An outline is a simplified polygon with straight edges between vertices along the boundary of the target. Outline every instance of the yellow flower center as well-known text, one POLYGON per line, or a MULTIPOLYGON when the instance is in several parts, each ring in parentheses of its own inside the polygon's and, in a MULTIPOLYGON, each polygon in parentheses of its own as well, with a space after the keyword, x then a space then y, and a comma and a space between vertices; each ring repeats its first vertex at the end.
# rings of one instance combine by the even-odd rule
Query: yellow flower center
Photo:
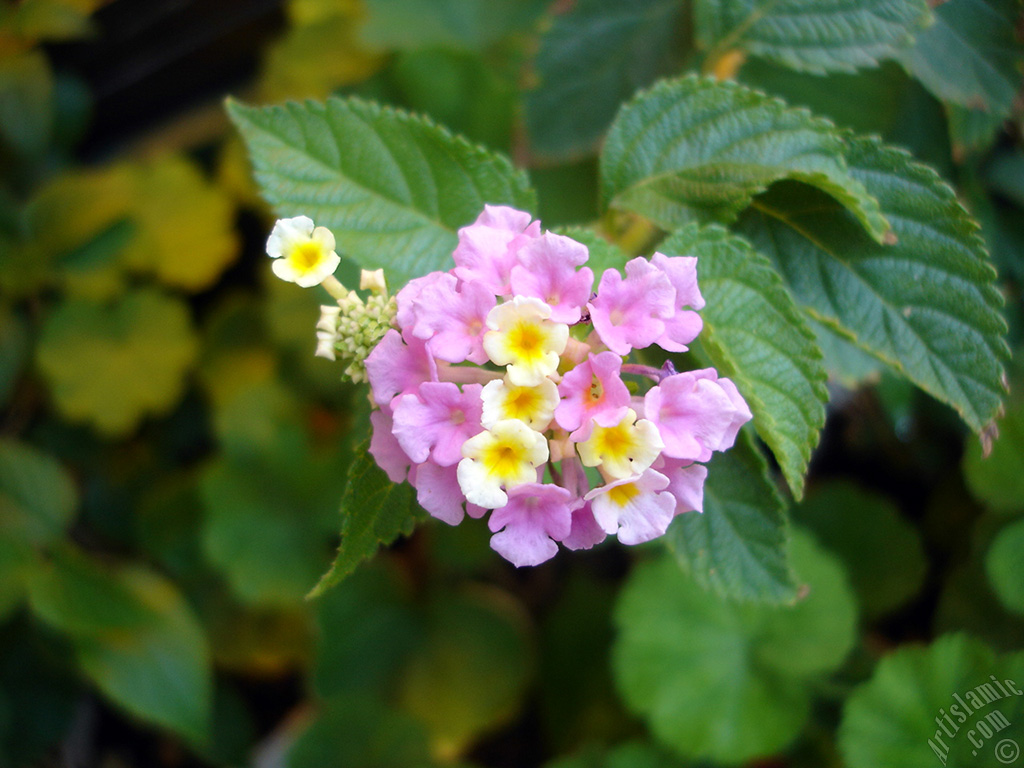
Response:
POLYGON ((320 243, 312 240, 297 245, 292 249, 288 257, 291 264, 296 270, 302 273, 307 273, 313 270, 318 266, 322 259, 324 254, 324 250, 320 243))
POLYGON ((606 495, 609 500, 618 506, 623 507, 627 505, 632 499, 639 495, 639 491, 635 483, 628 483, 610 488, 606 495))
POLYGON ((544 344, 547 336, 535 321, 524 320, 515 324, 508 334, 507 342, 509 351, 521 364, 533 364, 545 351, 544 344))
POLYGON ((643 419, 637 421, 635 412, 630 409, 619 423, 612 427, 604 427, 595 424, 588 439, 578 444, 579 455, 584 465, 593 467, 600 466, 603 474, 619 479, 638 474, 651 465, 664 446, 656 428, 650 421, 643 419))
POLYGON ((485 449, 481 458, 482 462, 492 477, 504 479, 516 478, 521 472, 523 463, 528 461, 522 447, 499 442, 485 449))

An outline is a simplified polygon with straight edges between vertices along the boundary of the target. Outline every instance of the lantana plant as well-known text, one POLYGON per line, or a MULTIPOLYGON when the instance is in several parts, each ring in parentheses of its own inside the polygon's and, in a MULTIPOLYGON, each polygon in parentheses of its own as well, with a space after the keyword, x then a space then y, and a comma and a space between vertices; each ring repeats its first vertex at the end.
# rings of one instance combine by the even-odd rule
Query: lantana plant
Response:
POLYGON ((488 514, 492 548, 517 566, 537 565, 555 556, 559 546, 586 550, 613 534, 624 544, 640 544, 664 535, 676 514, 702 511, 703 487, 712 453, 729 449, 752 413, 734 383, 711 368, 677 372, 671 360, 658 367, 633 361, 634 353, 656 345, 667 352, 684 352, 702 329, 697 257, 656 254, 627 261, 623 273, 608 268, 595 284, 585 244, 541 228, 529 213, 506 206, 487 205, 473 224, 459 229, 452 268, 414 279, 390 298, 381 271, 363 271, 361 287, 371 292, 365 301, 332 277, 339 263, 332 234, 304 216, 278 220, 266 244, 275 275, 303 286, 321 284, 336 298, 336 305, 322 307, 317 355, 346 361, 345 376, 354 381, 368 380, 373 404, 371 454, 393 482, 414 485, 418 503, 435 518, 452 525, 488 514))

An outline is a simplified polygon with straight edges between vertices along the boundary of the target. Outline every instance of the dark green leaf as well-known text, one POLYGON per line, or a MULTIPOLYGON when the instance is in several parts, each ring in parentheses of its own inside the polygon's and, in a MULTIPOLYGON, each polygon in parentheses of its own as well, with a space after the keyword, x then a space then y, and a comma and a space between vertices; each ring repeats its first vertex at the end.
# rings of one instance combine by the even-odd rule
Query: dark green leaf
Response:
POLYGON ((0 494, 11 503, 0 516, 6 537, 12 536, 16 530, 19 537, 32 543, 45 545, 59 538, 70 521, 77 505, 77 493, 71 479, 56 460, 32 447, 14 440, 0 438, 0 494))
POLYGON ((285 764, 289 768, 323 768, 347 766, 363 768, 425 768, 432 765, 425 730, 409 716, 388 707, 378 699, 364 694, 345 694, 328 700, 311 726, 301 734, 289 751, 285 764))
POLYGON ((1024 520, 1019 520, 1000 531, 994 541, 986 558, 986 569, 990 583, 1004 605, 1018 613, 1024 613, 1024 556, 1024 520))
POLYGON ((768 476, 765 460, 742 433, 736 445, 727 452, 716 454, 708 466, 708 475, 704 491, 704 513, 685 513, 674 520, 667 533, 667 542, 679 564, 702 586, 720 595, 743 599, 777 603, 792 599, 796 590, 788 558, 788 536, 785 505, 768 476))
POLYGON ((1002 362, 1008 355, 999 308, 1002 302, 977 226, 957 200, 952 190, 929 168, 916 163, 904 151, 886 146, 875 139, 849 138, 850 172, 876 196, 893 224, 896 243, 882 246, 870 240, 851 216, 840 205, 809 188, 778 187, 759 199, 741 222, 741 228, 758 249, 772 259, 801 303, 818 319, 826 323, 937 398, 951 405, 975 431, 983 429, 997 413, 1004 393, 1002 362))
MULTIPOLYGON (((996 422, 1000 436, 992 444, 990 453, 986 458, 980 441, 971 441, 967 447, 963 463, 964 476, 973 495, 994 510, 1011 513, 1024 510, 1024 398, 1016 395, 1012 400, 1005 416, 996 422)), ((1017 377, 1011 387, 1015 389, 1024 384, 1024 377, 1017 377)))
POLYGON ((863 488, 851 482, 835 481, 812 487, 805 502, 794 508, 794 518, 813 532, 821 543, 842 560, 865 613, 876 616, 899 606, 916 594, 924 582, 927 566, 920 538, 916 531, 899 513, 891 499, 863 488))
POLYGON ((364 40, 373 46, 389 48, 422 48, 430 46, 443 46, 481 48, 511 33, 528 27, 542 11, 546 0, 366 0, 368 18, 362 31, 364 40))
POLYGON ((359 100, 334 98, 323 104, 311 102, 256 109, 229 101, 228 111, 247 143, 263 193, 282 216, 307 215, 334 232, 339 250, 366 268, 385 267, 389 282, 396 287, 419 275, 450 266, 458 228, 474 222, 486 203, 506 204, 530 211, 536 204, 524 173, 515 170, 507 159, 454 136, 428 120, 359 100))
POLYGON ((72 550, 54 552, 54 558, 31 576, 29 593, 32 612, 71 638, 82 672, 112 700, 141 718, 174 731, 195 743, 202 743, 207 736, 212 684, 212 671, 205 636, 189 607, 172 583, 140 567, 110 568, 72 550))
POLYGON ((901 647, 881 660, 871 679, 856 689, 845 704, 838 742, 846 765, 852 768, 878 768, 883 765, 904 768, 932 768, 938 764, 958 768, 988 768, 1009 762, 998 761, 992 751, 1002 739, 1024 740, 1024 698, 1012 693, 1006 698, 993 686, 992 675, 1000 683, 1009 678, 1019 684, 1023 656, 998 658, 985 644, 967 635, 945 635, 927 647, 901 647), (995 735, 988 717, 999 711, 1010 725, 995 735), (981 723, 993 736, 990 742, 979 728, 981 723), (992 699, 978 686, 985 686, 993 692, 992 699))
POLYGON ((803 315, 769 261, 751 247, 748 242, 719 227, 699 227, 692 224, 659 245, 657 250, 670 256, 697 256, 699 285, 707 304, 701 313, 705 325, 699 339, 721 375, 732 378, 750 406, 758 434, 773 451, 794 496, 801 499, 809 459, 825 421, 826 375, 819 349, 803 315))
POLYGON ((1009 113, 1020 82, 1020 68, 1024 52, 1015 37, 1015 23, 1020 11, 1019 3, 1014 0, 950 0, 935 6, 935 23, 919 35, 916 44, 898 54, 899 61, 935 95, 946 101, 1004 116, 1009 113))
POLYGON ((711 60, 737 49, 770 59, 796 70, 820 74, 828 72, 852 72, 859 68, 875 66, 912 42, 914 34, 931 19, 926 0, 869 0, 853 3, 846 0, 696 0, 697 31, 701 45, 710 50, 711 60))
POLYGON ((368 451, 368 441, 356 450, 356 457, 349 471, 348 479, 341 503, 342 522, 341 541, 334 564, 310 593, 310 597, 318 596, 350 575, 361 561, 373 556, 381 545, 390 545, 400 536, 410 534, 421 515, 415 503, 415 493, 408 483, 397 484, 390 482, 368 451))
POLYGON ((21 317, 5 307, 0 307, 0 407, 4 407, 10 399, 23 368, 29 356, 30 340, 28 327, 21 317))
POLYGON ((503 592, 479 590, 462 594, 439 594, 431 605, 427 639, 411 656, 408 666, 403 670, 399 700, 404 709, 427 727, 435 754, 459 755, 482 733, 508 721, 516 712, 526 691, 532 664, 525 611, 503 592))
POLYGON ((879 242, 890 228, 876 201, 846 167, 845 142, 832 124, 801 109, 788 108, 783 102, 737 84, 690 76, 663 82, 624 105, 607 136, 601 160, 602 194, 605 205, 637 212, 671 231, 696 216, 730 221, 752 202, 753 197, 778 180, 795 179, 817 187, 846 205, 879 242))
POLYGON ((793 606, 772 606, 724 601, 685 578, 668 558, 642 564, 632 573, 619 597, 615 617, 619 633, 613 648, 613 668, 618 686, 628 706, 643 717, 658 740, 687 758, 705 758, 724 763, 741 763, 780 750, 798 734, 811 709, 812 682, 839 666, 855 642, 856 608, 840 567, 807 536, 800 534, 793 538, 794 565, 809 584, 809 594, 793 606))
POLYGON ((561 157, 581 154, 592 150, 611 122, 621 103, 638 89, 681 67, 679 50, 684 38, 685 1, 680 0, 580 0, 568 12, 556 16, 550 28, 544 33, 535 63, 538 86, 525 96, 525 117, 532 147, 538 154, 561 157))

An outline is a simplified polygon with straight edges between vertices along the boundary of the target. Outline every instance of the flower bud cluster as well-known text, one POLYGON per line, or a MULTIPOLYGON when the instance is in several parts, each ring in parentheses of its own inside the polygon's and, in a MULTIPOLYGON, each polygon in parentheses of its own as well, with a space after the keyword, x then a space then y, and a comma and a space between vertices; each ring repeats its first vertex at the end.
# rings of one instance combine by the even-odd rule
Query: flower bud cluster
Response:
POLYGON ((351 291, 337 301, 337 306, 321 306, 321 316, 317 326, 317 346, 316 355, 332 360, 340 359, 346 366, 343 371, 343 376, 356 383, 366 381, 365 359, 392 326, 397 310, 396 298, 388 296, 382 282, 379 290, 364 300, 351 291))
MULTIPOLYGON (((365 361, 374 404, 371 454, 394 482, 410 481, 422 508, 451 525, 489 513, 492 547, 517 566, 538 564, 555 555, 559 543, 570 549, 590 548, 611 533, 629 545, 663 536, 675 514, 702 509, 703 485, 711 453, 729 448, 751 413, 733 383, 709 369, 676 373, 670 363, 659 369, 629 362, 630 353, 655 344, 670 352, 685 351, 703 327, 697 311, 705 305, 696 280, 696 258, 660 255, 628 261, 624 276, 612 268, 602 273, 596 291, 585 245, 542 229, 526 212, 488 205, 475 223, 460 230, 452 269, 416 279, 398 293, 392 330, 387 330, 365 361)), ((341 336, 344 307, 332 329, 341 336)))

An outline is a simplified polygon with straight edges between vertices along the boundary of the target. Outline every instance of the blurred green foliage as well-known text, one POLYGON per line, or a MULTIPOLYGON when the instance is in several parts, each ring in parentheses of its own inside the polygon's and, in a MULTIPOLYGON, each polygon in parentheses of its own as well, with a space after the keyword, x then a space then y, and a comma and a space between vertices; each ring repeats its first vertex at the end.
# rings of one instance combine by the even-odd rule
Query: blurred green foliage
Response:
MULTIPOLYGON (((664 768, 703 765, 881 768, 935 765, 936 717, 991 675, 1024 684, 1023 368, 1008 365, 1011 393, 990 454, 937 397, 988 438, 1001 394, 973 384, 1002 353, 974 354, 1002 332, 995 314, 964 312, 964 325, 892 309, 897 292, 919 287, 923 306, 943 302, 944 258, 992 258, 1014 352, 1022 351, 1024 255, 1024 121, 1021 111, 1021 4, 1012 0, 950 0, 929 11, 925 2, 641 0, 286 0, 281 33, 261 51, 257 76, 237 96, 251 105, 354 95, 333 107, 229 108, 258 140, 256 170, 278 213, 317 215, 317 190, 272 177, 259 152, 294 152, 276 138, 312 109, 331 130, 392 132, 443 161, 444 190, 412 177, 414 205, 375 171, 378 155, 328 181, 372 190, 389 210, 390 235, 340 238, 347 284, 364 262, 387 267, 394 284, 445 263, 457 229, 497 195, 592 244, 593 265, 618 266, 660 236, 641 217, 688 232, 708 257, 708 337, 692 354, 746 379, 761 436, 779 462, 768 463, 752 435, 710 467, 706 513, 674 522, 669 549, 604 546, 518 573, 488 550, 486 529, 418 521, 407 486, 386 487, 365 453, 367 398, 312 354, 320 294, 272 280, 261 248, 274 216, 256 189, 242 142, 225 120, 185 142, 172 124, 87 163, 80 147, 95 108, 88 85, 60 66, 60 46, 100 35, 99 0, 4 0, 0 5, 0 766, 54 765, 62 752, 90 764, 328 767, 505 766, 664 768), (708 103, 668 85, 621 111, 621 105, 658 78, 700 71, 757 88, 791 105, 756 97, 760 118, 774 137, 755 165, 698 178, 709 165, 699 146, 639 175, 629 132, 649 128, 647 107, 679 108, 697 131, 708 103), (695 209, 740 216, 736 227, 763 255, 717 226, 688 221, 695 209), (850 208, 875 231, 836 238, 827 220, 847 220, 850 208), (768 346, 801 363, 780 380, 759 355, 768 346), (906 269, 901 275, 843 268, 884 254, 906 269), (376 503, 338 515, 339 501, 376 495, 376 503), (876 134, 917 158, 841 132, 876 134), (836 301, 838 283, 859 285, 858 302, 836 301), (333 588, 305 599, 334 561, 333 588), (748 313, 737 319, 720 308, 740 300, 748 313), (887 217, 898 243, 878 244, 887 217), (909 243, 934 256, 915 264, 909 243)), ((999 702, 1012 728, 978 747, 945 731, 948 766, 989 766, 999 738, 1022 738, 1024 697, 999 702)), ((982 303, 999 303, 981 276, 982 303)))

